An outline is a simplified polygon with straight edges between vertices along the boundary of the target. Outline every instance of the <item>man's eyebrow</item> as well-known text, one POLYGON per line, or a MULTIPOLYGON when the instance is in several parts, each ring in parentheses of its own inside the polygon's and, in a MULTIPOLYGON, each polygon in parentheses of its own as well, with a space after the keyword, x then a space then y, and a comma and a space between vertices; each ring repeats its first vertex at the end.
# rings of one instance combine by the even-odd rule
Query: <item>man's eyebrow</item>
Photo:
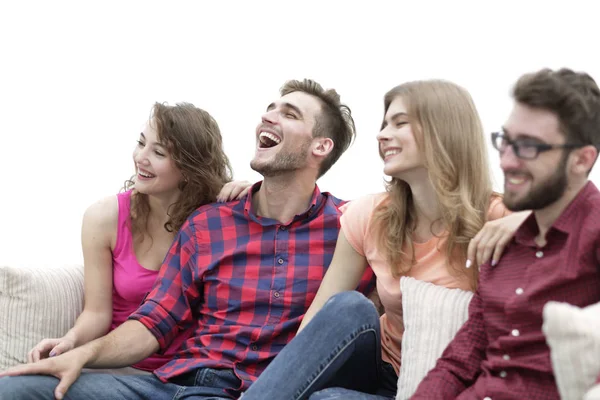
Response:
POLYGON ((303 114, 301 110, 296 106, 290 103, 286 102, 282 104, 284 105, 283 106, 291 109, 295 112, 301 117, 303 116, 303 114))
POLYGON ((543 141, 539 138, 525 133, 511 133, 504 127, 501 128, 502 133, 509 137, 509 138, 513 137, 512 140, 521 139, 528 139, 540 142, 543 141))
MULTIPOLYGON (((297 113, 301 118, 303 115, 302 111, 296 106, 293 104, 288 102, 284 102, 280 104, 282 108, 288 108, 292 110, 297 113)), ((267 111, 269 111, 276 107, 276 103, 272 103, 267 107, 267 111)))

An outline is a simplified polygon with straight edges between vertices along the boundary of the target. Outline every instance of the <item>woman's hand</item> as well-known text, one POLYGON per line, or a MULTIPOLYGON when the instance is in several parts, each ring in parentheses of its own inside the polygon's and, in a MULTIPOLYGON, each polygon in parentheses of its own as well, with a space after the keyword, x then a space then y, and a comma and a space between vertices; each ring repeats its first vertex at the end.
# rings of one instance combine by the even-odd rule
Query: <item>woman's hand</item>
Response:
POLYGON ((252 185, 252 183, 248 181, 232 181, 225 184, 221 190, 217 197, 217 202, 225 202, 229 201, 238 200, 247 194, 252 185))
POLYGON ((486 222, 484 226, 470 242, 468 248, 466 267, 468 268, 473 265, 480 266, 491 259, 491 265, 495 266, 498 262, 506 246, 514 236, 515 232, 524 221, 531 213, 531 211, 517 212, 496 220, 486 222))
POLYGON ((75 382, 80 375, 84 365, 86 364, 85 356, 82 352, 72 351, 60 356, 54 357, 29 364, 18 365, 0 373, 0 377, 9 376, 32 375, 49 375, 58 378, 60 381, 54 392, 56 400, 62 400, 69 387, 75 382))
POLYGON ((51 357, 62 354, 71 350, 75 347, 74 341, 64 337, 62 338, 50 338, 44 339, 37 344, 33 349, 29 351, 27 358, 29 363, 33 363, 45 358, 51 357))

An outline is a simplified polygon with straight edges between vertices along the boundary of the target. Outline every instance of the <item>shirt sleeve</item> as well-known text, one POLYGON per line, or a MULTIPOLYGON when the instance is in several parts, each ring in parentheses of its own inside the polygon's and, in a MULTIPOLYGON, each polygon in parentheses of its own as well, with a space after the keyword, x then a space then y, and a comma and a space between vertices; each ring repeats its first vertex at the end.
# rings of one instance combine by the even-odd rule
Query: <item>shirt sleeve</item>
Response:
POLYGON ((156 338, 160 346, 160 352, 166 350, 172 341, 178 336, 179 332, 188 328, 192 322, 192 309, 195 309, 200 298, 201 280, 197 277, 202 275, 197 266, 198 251, 196 234, 193 223, 189 219, 179 231, 161 267, 156 281, 151 291, 141 305, 129 318, 141 322, 156 338))
POLYGON ((385 194, 378 195, 370 195, 362 197, 344 205, 342 208, 343 213, 341 219, 341 229, 350 244, 356 252, 364 256, 365 254, 365 244, 368 240, 366 239, 369 234, 369 227, 372 214, 375 209, 385 194))
POLYGON ((482 301, 477 291, 469 304, 469 317, 452 341, 445 350, 435 366, 418 386, 417 390, 411 399, 433 399, 454 400, 457 396, 474 383, 481 371, 481 364, 485 357, 485 350, 487 346, 487 339, 484 328, 482 301))

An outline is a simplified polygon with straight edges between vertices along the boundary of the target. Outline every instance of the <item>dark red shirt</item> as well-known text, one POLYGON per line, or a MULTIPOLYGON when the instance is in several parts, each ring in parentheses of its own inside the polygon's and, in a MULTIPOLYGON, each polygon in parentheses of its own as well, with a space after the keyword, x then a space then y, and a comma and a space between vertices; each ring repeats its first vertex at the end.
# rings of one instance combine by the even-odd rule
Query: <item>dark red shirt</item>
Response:
POLYGON ((421 383, 412 399, 516 399, 560 399, 551 364, 550 351, 541 328, 543 323, 542 310, 547 301, 565 302, 581 307, 600 302, 600 191, 589 181, 556 221, 546 235, 547 244, 542 248, 537 247, 534 241, 539 232, 534 213, 523 223, 497 265, 493 268, 488 264, 482 266, 479 287, 470 304, 468 320, 446 349, 434 368, 421 383))
MULTIPOLYGON (((316 186, 309 209, 284 225, 275 220, 257 216, 251 208, 252 196, 248 196, 240 201, 203 206, 193 213, 180 230, 164 261, 153 289, 138 310, 129 317, 143 323, 157 339, 162 350, 166 349, 172 341, 189 327, 196 330, 174 359, 154 372, 163 381, 201 367, 233 369, 242 382, 241 388, 228 388, 237 393, 247 388, 286 344, 294 337, 304 314, 314 298, 332 258, 340 228, 341 206, 345 203, 328 193, 321 193, 316 186)), ((371 291, 374 281, 372 271, 368 269, 359 288, 363 292, 371 291)), ((252 193, 260 188, 260 183, 253 186, 252 193)))

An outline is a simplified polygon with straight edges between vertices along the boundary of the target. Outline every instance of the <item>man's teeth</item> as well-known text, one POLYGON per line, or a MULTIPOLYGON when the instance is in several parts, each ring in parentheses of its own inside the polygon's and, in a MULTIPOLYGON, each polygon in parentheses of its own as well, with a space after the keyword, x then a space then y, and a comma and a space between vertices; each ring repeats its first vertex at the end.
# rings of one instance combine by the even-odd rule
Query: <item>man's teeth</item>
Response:
POLYGON ((265 138, 265 137, 269 139, 277 144, 281 143, 281 139, 275 135, 271 133, 262 131, 264 132, 260 132, 259 137, 261 138, 265 138))
POLYGON ((394 155, 400 153, 400 150, 398 149, 390 149, 385 151, 384 156, 385 157, 392 155, 394 155))
POLYGON ((511 184, 518 185, 524 183, 526 179, 524 178, 526 177, 518 177, 510 176, 512 177, 507 177, 508 182, 511 184))

